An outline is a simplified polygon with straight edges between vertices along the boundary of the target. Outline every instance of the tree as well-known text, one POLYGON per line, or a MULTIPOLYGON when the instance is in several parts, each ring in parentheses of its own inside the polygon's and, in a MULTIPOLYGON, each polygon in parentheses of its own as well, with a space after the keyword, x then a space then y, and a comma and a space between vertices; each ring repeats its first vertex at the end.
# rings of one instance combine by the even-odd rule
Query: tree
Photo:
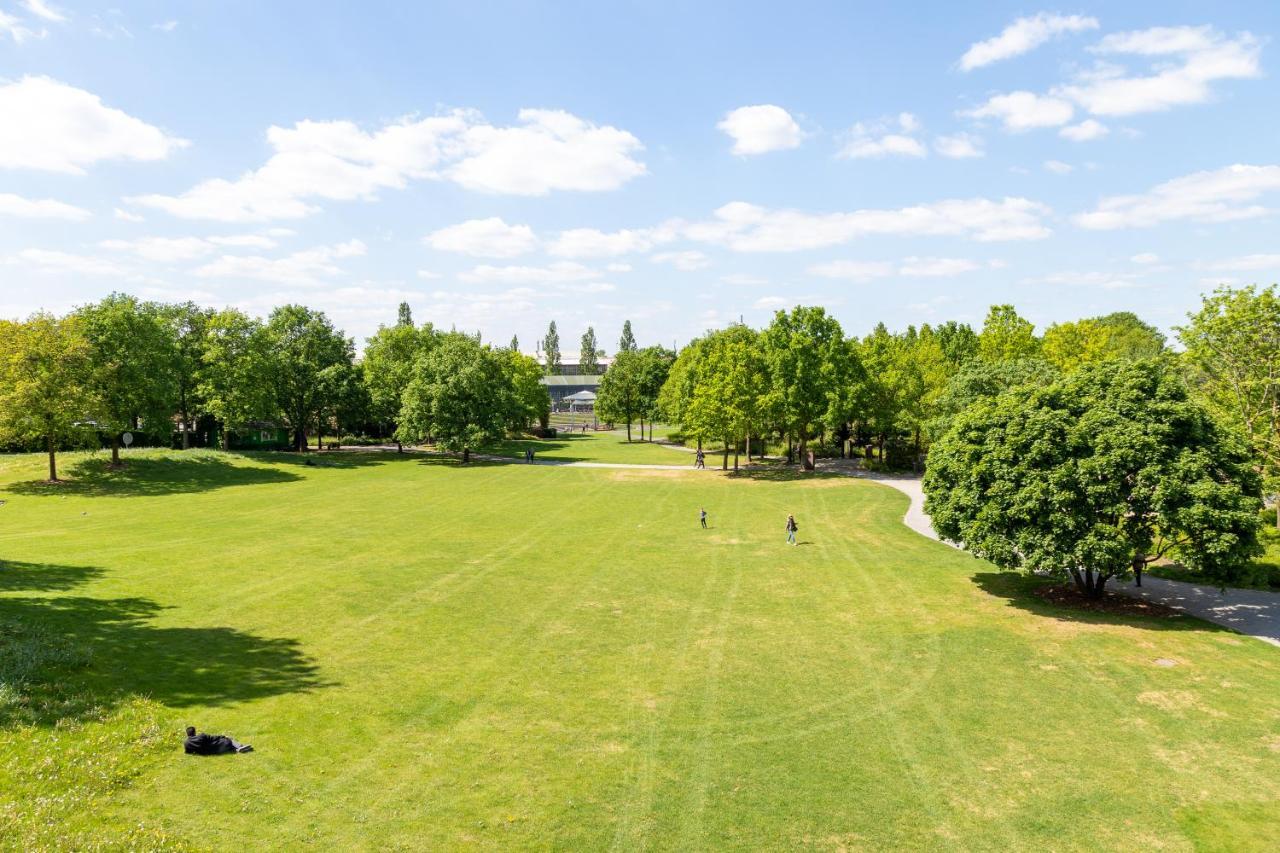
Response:
POLYGON ((91 345, 84 333, 82 319, 76 315, 60 319, 48 314, 35 314, 24 322, 0 321, 0 439, 24 441, 41 440, 47 453, 49 482, 58 482, 56 453, 87 413, 96 408, 93 398, 91 345))
POLYGON ((1133 360, 1158 356, 1164 349, 1164 338, 1155 328, 1144 323, 1130 312, 1118 312, 1103 317, 1082 319, 1078 321, 1054 324, 1046 330, 1042 340, 1042 354, 1045 359, 1064 372, 1069 372, 1083 365, 1112 359, 1133 360))
MULTIPOLYGON (((659 395, 666 382, 675 357, 674 353, 660 346, 652 346, 638 351, 640 357, 638 365, 638 414, 640 421, 642 441, 644 437, 644 421, 647 417, 650 422, 650 441, 652 437, 653 422, 660 416, 659 395)), ((638 352, 634 349, 627 351, 638 352)))
POLYGON ((227 309, 211 316, 205 328, 200 385, 198 391, 210 413, 222 423, 222 447, 229 450, 231 431, 256 420, 264 420, 275 416, 269 345, 261 323, 234 309, 227 309))
POLYGON ((542 342, 545 369, 547 374, 558 373, 561 365, 560 341, 555 321, 551 321, 546 334, 542 342))
POLYGON ((1155 357, 1165 350, 1166 342, 1164 335, 1153 326, 1144 322, 1131 312, 1115 312, 1095 319, 1108 331, 1107 351, 1110 357, 1128 360, 1136 360, 1155 357))
POLYGON ((954 321, 948 321, 938 326, 934 330, 944 354, 947 359, 953 367, 959 367, 978 356, 979 340, 977 333, 967 324, 954 321))
MULTIPOLYGON (((705 347, 705 339, 695 339, 680 351, 669 369, 667 378, 658 394, 658 409, 660 416, 670 423, 679 424, 684 429, 687 425, 687 412, 701 374, 705 347)), ((702 448, 700 438, 698 447, 702 448)))
POLYGON ((814 468, 806 453, 808 441, 823 424, 840 418, 835 412, 836 390, 844 385, 847 377, 847 352, 839 322, 827 315, 823 308, 798 306, 790 312, 778 311, 769 327, 762 334, 762 344, 771 379, 770 400, 765 403, 777 411, 787 432, 796 438, 803 466, 807 470, 814 468))
POLYGON ((978 355, 986 361, 999 361, 1031 357, 1038 354, 1039 342, 1034 333, 1034 325, 1019 316, 1013 306, 1005 304, 991 307, 984 322, 983 328, 978 340, 978 355))
POLYGON ((120 466, 121 436, 125 431, 142 427, 167 439, 172 430, 171 418, 176 408, 175 366, 178 361, 177 344, 157 305, 141 303, 132 296, 117 293, 77 310, 86 337, 89 341, 94 368, 88 379, 97 408, 92 415, 101 430, 111 436, 112 466, 120 466))
POLYGON ((515 334, 513 334, 509 347, 510 351, 515 352, 519 352, 519 345, 518 336, 515 334))
POLYGON ((951 377, 937 402, 933 417, 929 422, 927 429, 931 439, 935 441, 947 432, 957 415, 982 400, 993 398, 1008 390, 1031 385, 1042 386, 1050 384, 1060 378, 1061 374, 1049 363, 1040 359, 1031 358, 997 362, 974 360, 962 367, 958 373, 951 377))
POLYGON ((335 329, 323 312, 315 311, 299 305, 285 305, 273 311, 264 329, 264 333, 270 354, 268 365, 275 405, 294 435, 293 442, 296 451, 306 451, 307 428, 317 421, 326 405, 325 386, 321 381, 322 372, 337 365, 350 365, 354 354, 352 342, 335 329))
MULTIPOLYGON (((420 329, 398 323, 395 327, 380 326, 377 332, 367 340, 362 363, 364 380, 369 395, 371 416, 380 424, 390 424, 393 433, 402 405, 402 396, 412 377, 414 366, 420 354, 431 346, 435 336, 430 324, 420 329)), ((398 451, 403 451, 403 444, 397 441, 398 451)))
MULTIPOLYGON (((1203 299, 1201 310, 1189 315, 1189 324, 1177 329, 1191 372, 1191 380, 1202 399, 1221 420, 1240 429, 1249 442, 1269 494, 1280 490, 1280 298, 1274 285, 1262 290, 1252 287, 1237 289, 1223 287, 1203 299)), ((1277 505, 1277 523, 1280 527, 1280 504, 1277 505)))
POLYGON ((1035 570, 1071 578, 1083 594, 1100 598, 1110 577, 1124 577, 1171 553, 1189 567, 1223 583, 1258 552, 1259 481, 1243 442, 1192 399, 1170 359, 1154 359, 1128 363, 1116 361, 1088 366, 1047 386, 1023 386, 980 401, 961 414, 932 450, 924 480, 926 507, 939 534, 1002 567, 1035 570))
POLYGON ((533 422, 546 423, 550 412, 550 399, 546 386, 542 384, 543 370, 536 360, 513 349, 506 352, 505 370, 511 389, 511 411, 508 416, 508 427, 514 432, 525 431, 533 422))
POLYGON ((215 312, 189 301, 181 304, 161 306, 160 313, 169 328, 169 333, 174 343, 172 372, 173 372, 176 411, 182 422, 182 446, 184 450, 190 448, 190 435, 194 424, 205 411, 205 402, 200 393, 204 363, 205 339, 208 325, 215 312))
POLYGON ((582 374, 593 375, 599 372, 598 353, 598 344, 593 327, 589 326, 587 331, 582 335, 581 342, 579 370, 582 374))
POLYGON ((406 302, 401 302, 398 307, 397 326, 414 327, 410 305, 406 302))
POLYGON ((636 341, 633 335, 630 320, 626 320, 623 325, 621 335, 618 346, 618 352, 634 351, 638 349, 636 341))
POLYGON ((411 380, 406 390, 397 434, 400 440, 419 440, 429 434, 442 449, 462 453, 462 464, 468 463, 471 449, 503 437, 505 425, 513 409, 511 385, 499 355, 467 335, 449 334, 416 362, 411 380))
POLYGON ((362 365, 349 362, 338 362, 323 369, 319 375, 319 410, 317 414, 317 449, 323 449, 323 440, 326 424, 331 424, 339 437, 344 433, 344 427, 366 422, 371 412, 372 403, 364 378, 362 365))
POLYGON ((636 416, 642 409, 642 358, 637 351, 632 350, 618 353, 609 369, 603 376, 597 390, 596 411, 599 416, 609 422, 625 421, 627 425, 627 441, 632 441, 631 425, 636 416))
POLYGON ((708 336, 700 378, 695 388, 686 418, 693 432, 702 438, 719 438, 725 443, 721 469, 727 469, 728 451, 731 442, 735 449, 735 471, 738 467, 737 443, 757 429, 769 390, 769 377, 758 333, 742 325, 734 325, 708 336))

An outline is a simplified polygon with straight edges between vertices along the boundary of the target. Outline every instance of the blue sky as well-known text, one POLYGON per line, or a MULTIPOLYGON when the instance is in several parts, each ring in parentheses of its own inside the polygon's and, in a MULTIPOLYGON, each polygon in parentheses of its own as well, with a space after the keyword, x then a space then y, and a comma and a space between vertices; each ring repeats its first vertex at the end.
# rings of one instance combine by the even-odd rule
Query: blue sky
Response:
POLYGON ((1273 3, 980 4, 760 3, 135 3, 109 7, 40 0, 0 0, 0 317, 68 308, 118 289, 149 298, 238 306, 258 315, 290 300, 320 308, 360 341, 407 299, 419 320, 477 330, 499 344, 517 333, 528 350, 554 318, 569 349, 591 323, 608 349, 629 317, 642 343, 681 341, 740 317, 762 325, 778 306, 826 304, 851 334, 954 318, 979 323, 989 304, 1010 301, 1039 325, 1127 308, 1169 329, 1216 283, 1275 282, 1280 266, 1274 205, 1280 193, 1280 101, 1272 69, 1280 7, 1273 3))

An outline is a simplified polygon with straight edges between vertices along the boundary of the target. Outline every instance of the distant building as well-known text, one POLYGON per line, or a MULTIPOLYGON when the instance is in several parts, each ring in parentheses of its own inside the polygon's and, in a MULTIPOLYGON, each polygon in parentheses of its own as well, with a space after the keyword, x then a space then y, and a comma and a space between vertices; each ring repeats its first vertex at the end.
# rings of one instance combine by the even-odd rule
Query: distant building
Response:
MULTIPOLYGON (((603 357, 598 359, 600 374, 582 374, 578 359, 562 360, 557 371, 542 378, 542 384, 547 388, 551 401, 553 410, 565 410, 570 405, 566 398, 584 391, 595 393, 598 389, 603 374, 613 359, 603 357)), ((543 357, 539 354, 534 356, 540 363, 546 365, 543 357)))

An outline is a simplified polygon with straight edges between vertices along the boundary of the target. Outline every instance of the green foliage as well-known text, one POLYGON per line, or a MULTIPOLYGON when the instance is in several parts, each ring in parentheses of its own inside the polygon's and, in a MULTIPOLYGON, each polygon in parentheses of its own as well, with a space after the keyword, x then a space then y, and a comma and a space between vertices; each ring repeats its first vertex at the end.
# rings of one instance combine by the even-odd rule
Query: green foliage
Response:
POLYGON ((412 328, 414 325, 411 308, 407 302, 401 302, 398 307, 397 318, 397 325, 412 328))
POLYGON ((172 368, 175 396, 173 402, 174 409, 184 424, 183 441, 185 446, 189 441, 191 427, 207 410, 206 402, 200 390, 203 381, 204 355, 208 326, 215 313, 212 309, 203 308, 191 302, 159 306, 159 311, 173 343, 173 357, 172 368))
POLYGON ((298 305, 286 305, 273 311, 263 331, 270 358, 267 362, 269 379, 275 406, 294 433, 295 449, 305 448, 306 431, 332 403, 328 395, 334 387, 334 383, 321 380, 327 370, 349 365, 353 362, 354 351, 352 342, 335 329, 324 313, 298 305))
POLYGON ((1123 577, 1168 554, 1176 554, 1187 566, 1213 580, 1227 581, 1260 551, 1257 540, 1259 483, 1244 445, 1194 402, 1168 359, 1108 363, 1088 367, 1046 386, 1020 386, 976 403, 957 416, 949 432, 933 446, 925 478, 926 506, 940 535, 1003 567, 1021 567, 1071 577, 1082 591, 1099 597, 1109 577, 1123 577))
POLYGON ((1044 359, 1064 372, 1070 372, 1084 365, 1109 360, 1134 360, 1158 356, 1164 349, 1164 337, 1153 327, 1144 323, 1130 312, 1117 312, 1103 317, 1086 319, 1052 325, 1046 330, 1042 340, 1042 354, 1044 359))
POLYGON ((37 314, 22 322, 0 321, 0 441, 38 441, 44 442, 49 458, 49 480, 57 480, 56 452, 74 431, 78 430, 77 423, 97 408, 94 394, 92 350, 84 331, 82 318, 75 315, 60 319, 47 314, 37 314))
POLYGON ((1270 491, 1280 491, 1280 296, 1275 285, 1261 290, 1253 287, 1238 289, 1220 288, 1204 299, 1200 310, 1190 315, 1188 324, 1177 330, 1185 349, 1193 386, 1219 419, 1240 429, 1247 436, 1270 491))
POLYGON ((993 398, 1010 389, 1028 386, 1044 386, 1057 380, 1061 374, 1048 362, 1035 358, 990 362, 978 360, 969 362, 950 378, 938 402, 928 426, 930 437, 935 440, 947 432, 956 416, 979 401, 993 398))
POLYGON ((397 435, 401 441, 416 441, 429 435, 441 449, 463 452, 463 462, 468 461, 470 449, 500 439, 515 407, 513 391, 503 356, 466 335, 452 333, 441 337, 438 343, 415 362, 411 380, 404 394, 397 435))
POLYGON ((419 330, 410 325, 398 324, 390 327, 383 326, 367 341, 362 361, 365 382, 369 396, 372 417, 380 423, 394 425, 401 409, 403 393, 412 378, 413 368, 420 354, 432 346, 436 335, 429 325, 419 330))
POLYGON ((948 321, 938 326, 934 330, 945 357, 953 367, 959 367, 977 357, 979 349, 979 337, 968 324, 955 321, 948 321))
POLYGON ((275 418, 276 412, 272 382, 270 344, 261 323, 234 309, 227 309, 213 315, 205 326, 199 392, 211 414, 222 422, 224 427, 223 443, 229 442, 229 431, 251 422, 275 418))
POLYGON ((513 431, 521 431, 536 423, 545 423, 550 413, 550 398, 546 388, 542 383, 543 370, 535 359, 511 349, 506 352, 505 372, 511 387, 511 410, 508 416, 508 426, 513 431))
POLYGON ((991 306, 978 341, 978 356, 987 361, 1000 361, 1034 357, 1039 354, 1039 340, 1035 337, 1033 324, 1019 316, 1013 306, 1008 304, 991 306))
POLYGON ((548 374, 558 373, 561 363, 560 340, 555 321, 551 321, 547 332, 542 341, 542 347, 545 369, 548 374))
POLYGON ((618 352, 634 351, 639 348, 633 335, 630 320, 624 322, 618 346, 618 352))
POLYGON ((850 357, 839 323, 820 307, 798 306, 790 312, 779 311, 761 337, 765 361, 770 375, 770 388, 765 406, 774 413, 785 430, 797 439, 799 453, 807 468, 808 462, 805 453, 808 440, 825 425, 834 425, 843 420, 842 393, 850 381, 850 357))
POLYGON ((614 423, 626 423, 628 441, 631 441, 631 424, 643 410, 642 394, 643 370, 643 359, 639 352, 632 350, 619 351, 609 369, 604 374, 598 387, 595 408, 597 416, 603 420, 614 423))
POLYGON ((579 369, 582 374, 592 375, 599 373, 598 350, 598 342, 593 327, 589 326, 581 339, 579 369))
POLYGON ((707 440, 721 440, 727 446, 758 430, 769 402, 769 376, 759 333, 742 325, 732 325, 726 329, 709 334, 704 342, 702 368, 690 402, 681 425, 687 434, 707 440))

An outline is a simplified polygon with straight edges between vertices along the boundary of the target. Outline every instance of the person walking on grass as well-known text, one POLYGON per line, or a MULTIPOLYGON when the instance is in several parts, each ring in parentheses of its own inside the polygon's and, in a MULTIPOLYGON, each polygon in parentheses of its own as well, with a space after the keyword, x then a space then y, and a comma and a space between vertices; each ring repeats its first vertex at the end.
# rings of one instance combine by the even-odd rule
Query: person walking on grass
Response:
POLYGON ((700 520, 702 529, 707 529, 708 526, 707 521, 707 513, 704 507, 700 511, 700 520))
POLYGON ((798 526, 793 515, 789 514, 786 522, 787 542, 793 546, 797 544, 796 539, 796 534, 798 530, 798 526))

